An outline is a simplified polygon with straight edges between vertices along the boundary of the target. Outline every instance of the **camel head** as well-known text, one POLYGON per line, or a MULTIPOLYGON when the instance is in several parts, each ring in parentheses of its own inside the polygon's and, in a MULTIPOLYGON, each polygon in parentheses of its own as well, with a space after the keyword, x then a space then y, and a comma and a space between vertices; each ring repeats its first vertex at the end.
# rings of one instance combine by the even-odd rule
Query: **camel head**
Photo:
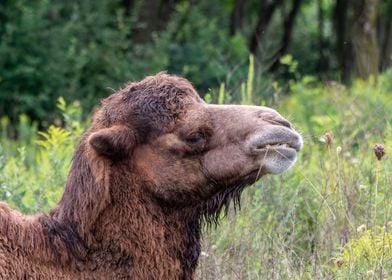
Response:
MULTIPOLYGON (((120 164, 142 183, 137 184, 138 191, 144 193, 159 205, 181 209, 188 206, 195 207, 223 195, 219 200, 226 200, 232 197, 231 193, 240 191, 247 185, 254 183, 265 174, 277 174, 285 171, 293 165, 302 146, 302 139, 289 122, 273 109, 258 106, 222 105, 206 104, 199 96, 194 88, 186 79, 161 73, 130 84, 123 89, 104 100, 101 107, 96 113, 92 127, 88 133, 87 144, 99 158, 105 159, 113 169, 120 164)), ((133 191, 131 185, 127 185, 123 191, 133 191)))

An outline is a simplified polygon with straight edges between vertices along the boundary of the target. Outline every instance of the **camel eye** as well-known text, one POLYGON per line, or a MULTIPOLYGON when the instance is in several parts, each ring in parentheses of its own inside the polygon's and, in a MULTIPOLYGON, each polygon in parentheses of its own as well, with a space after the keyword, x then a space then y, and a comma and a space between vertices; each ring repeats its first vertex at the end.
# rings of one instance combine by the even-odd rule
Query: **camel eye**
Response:
POLYGON ((205 138, 203 133, 199 132, 192 134, 187 137, 186 137, 185 141, 188 145, 193 146, 201 146, 205 144, 205 138))

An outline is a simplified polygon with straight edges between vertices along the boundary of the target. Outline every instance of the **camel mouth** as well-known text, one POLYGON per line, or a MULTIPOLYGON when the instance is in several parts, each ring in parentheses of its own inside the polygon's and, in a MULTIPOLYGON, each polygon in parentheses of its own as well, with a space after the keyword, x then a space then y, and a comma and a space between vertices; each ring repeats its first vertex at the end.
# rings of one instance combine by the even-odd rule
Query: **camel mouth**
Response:
POLYGON ((301 150, 303 145, 303 140, 299 133, 289 128, 279 126, 273 126, 268 129, 252 135, 248 142, 251 152, 257 154, 261 152, 272 151, 282 152, 289 155, 295 154, 301 150))
POLYGON ((294 150, 295 152, 299 152, 300 150, 299 144, 295 144, 295 145, 288 143, 278 143, 274 144, 267 144, 264 146, 258 148, 256 149, 263 150, 285 150, 290 151, 294 150))
POLYGON ((268 144, 259 148, 255 149, 254 151, 264 155, 266 155, 274 153, 278 154, 282 159, 283 160, 295 161, 298 153, 300 149, 298 145, 294 146, 287 143, 279 143, 277 144, 268 144))
POLYGON ((303 143, 301 135, 294 130, 290 128, 279 126, 269 126, 263 130, 250 136, 248 143, 249 151, 252 156, 257 156, 256 164, 262 165, 265 173, 274 174, 279 174, 284 172, 293 166, 297 158, 298 152, 302 149, 303 143))
POLYGON ((295 150, 293 151, 298 152, 302 149, 303 143, 301 136, 297 133, 298 132, 292 131, 290 137, 291 135, 291 139, 287 139, 287 137, 285 137, 280 141, 269 142, 269 141, 264 142, 262 141, 253 143, 254 147, 253 145, 254 150, 273 150, 277 149, 288 150, 295 150))

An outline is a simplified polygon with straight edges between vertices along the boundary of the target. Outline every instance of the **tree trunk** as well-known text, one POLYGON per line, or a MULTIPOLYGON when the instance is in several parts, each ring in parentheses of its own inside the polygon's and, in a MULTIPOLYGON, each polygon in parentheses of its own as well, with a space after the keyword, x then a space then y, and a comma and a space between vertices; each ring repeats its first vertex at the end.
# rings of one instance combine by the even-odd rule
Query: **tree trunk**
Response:
POLYGON ((151 41, 152 35, 155 31, 163 30, 168 22, 172 13, 174 10, 178 0, 143 0, 134 5, 140 5, 139 10, 139 14, 137 15, 137 19, 138 25, 134 28, 133 33, 133 41, 137 43, 145 43, 151 41))
POLYGON ((258 50, 260 50, 263 37, 266 31, 274 13, 277 7, 281 5, 282 4, 282 0, 276 0, 270 3, 269 4, 267 0, 261 0, 260 3, 258 21, 254 30, 251 36, 250 42, 250 46, 249 48, 251 53, 256 54, 258 50))
POLYGON ((381 47, 380 58, 380 70, 383 71, 392 66, 392 20, 390 19, 386 19, 388 20, 385 24, 385 36, 383 39, 381 47))
POLYGON ((319 48, 319 52, 318 71, 320 75, 320 76, 324 76, 326 73, 328 69, 328 61, 326 55, 326 41, 324 35, 325 17, 324 4, 323 6, 324 2, 323 0, 318 0, 318 24, 319 48))
POLYGON ((134 0, 123 0, 122 3, 125 13, 125 15, 129 16, 131 14, 131 10, 132 10, 134 4, 134 0))
POLYGON ((247 2, 247 0, 236 0, 232 12, 231 16, 230 29, 230 34, 233 36, 236 32, 241 30, 243 26, 244 17, 245 9, 247 2))
POLYGON ((366 79, 371 75, 377 75, 379 67, 379 52, 376 35, 376 18, 377 0, 360 0, 354 8, 354 15, 352 23, 353 27, 353 32, 352 32, 355 67, 355 72, 361 79, 366 79))
POLYGON ((384 3, 380 3, 381 5, 384 4, 381 11, 378 16, 378 42, 380 47, 379 66, 379 71, 383 71, 392 66, 392 17, 390 16, 392 13, 392 1, 386 2, 389 0, 384 0, 384 3))
POLYGON ((353 53, 351 40, 350 36, 351 32, 349 26, 349 10, 351 7, 351 0, 336 0, 336 2, 333 15, 334 19, 334 27, 336 35, 336 52, 341 73, 341 79, 343 83, 347 83, 350 81, 352 69, 353 53))
POLYGON ((301 3, 302 5, 302 0, 293 0, 293 4, 291 9, 287 17, 285 18, 283 28, 284 26, 283 35, 281 41, 281 46, 274 56, 272 66, 271 64, 270 70, 271 72, 275 72, 279 69, 280 65, 280 59, 287 51, 289 47, 291 41, 292 33, 294 27, 296 16, 297 16, 300 9, 301 3))

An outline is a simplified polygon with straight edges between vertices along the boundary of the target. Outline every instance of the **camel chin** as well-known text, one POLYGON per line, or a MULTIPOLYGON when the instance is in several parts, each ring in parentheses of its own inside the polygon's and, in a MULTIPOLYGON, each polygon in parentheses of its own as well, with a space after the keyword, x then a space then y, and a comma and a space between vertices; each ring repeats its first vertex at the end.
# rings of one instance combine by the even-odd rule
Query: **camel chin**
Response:
POLYGON ((267 155, 265 161, 264 165, 264 169, 266 173, 275 174, 279 174, 284 172, 291 168, 294 164, 297 158, 297 154, 295 150, 290 148, 286 149, 284 148, 282 149, 278 148, 269 152, 269 155, 267 155))

